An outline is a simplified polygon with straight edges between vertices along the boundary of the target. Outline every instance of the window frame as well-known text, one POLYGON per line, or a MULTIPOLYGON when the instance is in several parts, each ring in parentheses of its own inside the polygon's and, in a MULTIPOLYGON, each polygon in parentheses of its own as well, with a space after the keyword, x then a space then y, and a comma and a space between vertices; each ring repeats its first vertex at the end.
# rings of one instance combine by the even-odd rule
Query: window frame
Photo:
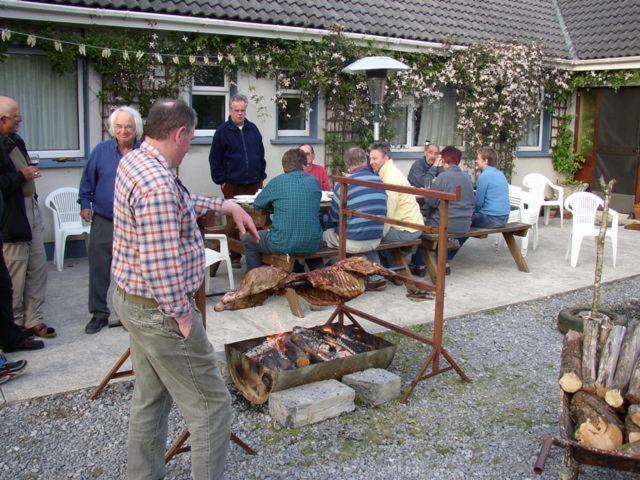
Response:
MULTIPOLYGON (((281 107, 278 102, 276 106, 276 117, 277 121, 276 134, 277 137, 309 137, 311 130, 310 126, 311 122, 311 117, 310 113, 311 105, 306 106, 301 102, 305 109, 304 119, 305 125, 305 129, 280 129, 279 122, 279 118, 281 111, 281 107)), ((297 89, 278 89, 278 95, 283 98, 296 98, 302 100, 301 90, 297 89)))
MULTIPOLYGON (((42 150, 28 149, 28 153, 38 155, 42 160, 50 159, 52 160, 74 158, 85 158, 85 104, 83 64, 81 59, 76 60, 76 69, 77 109, 76 113, 77 123, 78 149, 42 150)), ((38 49, 29 49, 10 47, 5 54, 8 55, 25 55, 46 57, 46 53, 38 49)), ((46 166, 41 163, 41 167, 46 166)), ((52 76, 55 73, 51 72, 52 76)))
POLYGON ((525 146, 517 146, 516 149, 517 152, 541 152, 543 149, 543 138, 545 110, 541 107, 539 115, 539 128, 538 141, 537 145, 525 146))
MULTIPOLYGON (((193 75, 191 78, 189 90, 189 105, 193 107, 193 96, 217 96, 224 97, 224 110, 223 123, 228 119, 229 115, 230 87, 231 85, 230 76, 225 72, 223 76, 224 77, 223 86, 195 85, 195 78, 193 75)), ((194 133, 194 139, 204 137, 212 137, 215 133, 216 129, 196 129, 194 133)), ((222 68, 217 65, 210 65, 210 67, 215 67, 222 68)))

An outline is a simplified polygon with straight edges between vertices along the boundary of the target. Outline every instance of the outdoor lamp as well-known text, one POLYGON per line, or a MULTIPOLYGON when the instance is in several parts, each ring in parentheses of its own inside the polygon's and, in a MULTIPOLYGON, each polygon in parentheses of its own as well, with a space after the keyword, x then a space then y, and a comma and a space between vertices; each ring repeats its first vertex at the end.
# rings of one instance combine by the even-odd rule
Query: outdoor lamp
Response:
POLYGON ((374 129, 374 141, 379 140, 379 124, 384 95, 384 89, 388 70, 408 70, 410 67, 390 57, 384 56, 374 56, 361 58, 343 69, 344 73, 355 74, 361 72, 366 72, 370 96, 370 100, 374 108, 374 115, 373 119, 374 129))

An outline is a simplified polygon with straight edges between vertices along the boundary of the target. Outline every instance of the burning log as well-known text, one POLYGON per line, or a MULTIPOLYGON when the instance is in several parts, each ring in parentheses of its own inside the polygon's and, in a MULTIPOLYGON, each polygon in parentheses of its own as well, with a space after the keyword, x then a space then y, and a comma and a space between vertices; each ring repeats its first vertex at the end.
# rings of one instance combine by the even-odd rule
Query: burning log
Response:
POLYGON ((599 352, 598 348, 599 346, 600 320, 585 317, 583 325, 583 345, 582 368, 582 380, 583 384, 582 389, 591 393, 595 392, 595 383, 597 375, 598 356, 599 352))
POLYGON ((613 379, 623 339, 627 328, 621 325, 615 325, 609 333, 608 337, 601 355, 598 370, 598 375, 596 379, 596 392, 600 397, 604 398, 608 387, 611 383, 613 379))
POLYGON ((348 335, 340 329, 334 330, 330 325, 326 325, 321 329, 325 334, 333 338, 337 342, 345 348, 349 350, 354 354, 364 353, 373 350, 372 346, 364 342, 362 342, 348 335))
POLYGON ((578 391, 572 397, 570 409, 570 414, 576 426, 575 433, 575 437, 580 443, 591 447, 609 450, 619 447, 623 442, 623 426, 621 421, 614 411, 607 405, 605 401, 595 395, 582 391, 578 391))
POLYGON ((568 393, 573 393, 581 389, 583 383, 581 378, 582 364, 583 336, 575 331, 571 330, 564 336, 560 370, 559 383, 562 389, 568 393))
POLYGON ((610 384, 605 395, 605 401, 611 406, 615 408, 621 407, 624 402, 623 394, 625 393, 630 381, 633 369, 640 352, 640 322, 633 322, 627 328, 627 333, 624 339, 620 352, 618 362, 613 380, 610 384))
POLYGON ((332 360, 338 357, 338 353, 335 346, 330 344, 315 331, 302 327, 294 327, 290 337, 292 342, 304 351, 309 357, 312 363, 318 363, 332 360))

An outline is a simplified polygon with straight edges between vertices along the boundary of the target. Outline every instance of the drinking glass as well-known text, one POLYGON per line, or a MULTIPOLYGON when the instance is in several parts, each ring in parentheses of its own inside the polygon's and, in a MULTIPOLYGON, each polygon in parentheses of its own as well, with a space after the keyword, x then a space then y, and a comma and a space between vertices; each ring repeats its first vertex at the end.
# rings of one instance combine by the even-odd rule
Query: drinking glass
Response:
POLYGON ((30 154, 28 160, 28 165, 37 167, 39 165, 40 157, 38 154, 30 154))

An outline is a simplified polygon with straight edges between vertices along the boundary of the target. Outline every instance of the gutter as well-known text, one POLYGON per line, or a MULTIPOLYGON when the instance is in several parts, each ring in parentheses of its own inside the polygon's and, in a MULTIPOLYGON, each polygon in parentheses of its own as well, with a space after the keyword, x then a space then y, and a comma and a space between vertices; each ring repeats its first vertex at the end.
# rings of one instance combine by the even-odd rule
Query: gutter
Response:
MULTIPOLYGON (((75 25, 88 25, 190 32, 204 34, 216 34, 234 36, 306 41, 319 40, 328 34, 327 30, 321 29, 273 25, 268 25, 256 23, 175 15, 91 8, 51 4, 34 3, 20 0, 0 0, 0 17, 18 20, 53 22, 75 25)), ((360 45, 372 44, 377 47, 394 51, 413 52, 429 52, 440 51, 444 53, 447 48, 443 43, 404 39, 374 35, 344 32, 345 36, 360 45)), ((556 58, 551 61, 560 68, 569 71, 640 69, 640 56, 585 60, 556 58)), ((465 46, 453 45, 452 49, 465 49, 465 46)))
MULTIPOLYGON (((327 35, 328 31, 323 29, 261 24, 257 23, 153 13, 114 10, 51 4, 34 3, 17 0, 0 0, 0 17, 9 19, 64 23, 76 25, 87 25, 189 32, 204 34, 217 34, 233 36, 281 39, 288 40, 318 40, 327 35)), ((372 43, 378 47, 392 50, 410 52, 423 52, 437 50, 444 50, 448 47, 441 43, 404 39, 375 35, 351 33, 345 32, 345 36, 362 45, 372 43)), ((463 49, 463 46, 454 46, 453 49, 463 49)))

